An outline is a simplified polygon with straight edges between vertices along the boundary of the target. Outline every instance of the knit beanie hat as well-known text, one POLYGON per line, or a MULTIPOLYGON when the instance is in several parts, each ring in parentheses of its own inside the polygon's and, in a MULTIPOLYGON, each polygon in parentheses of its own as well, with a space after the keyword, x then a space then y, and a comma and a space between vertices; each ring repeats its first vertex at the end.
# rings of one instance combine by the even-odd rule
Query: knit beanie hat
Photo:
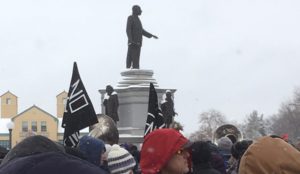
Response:
POLYGON ((231 155, 236 159, 239 160, 245 152, 247 149, 253 142, 252 140, 243 140, 239 142, 236 142, 236 143, 232 145, 231 151, 231 155))
POLYGON ((159 173, 159 171, 163 168, 176 152, 182 148, 186 148, 190 145, 191 145, 189 141, 179 132, 173 129, 157 129, 148 134, 144 139, 144 142, 141 151, 141 158, 140 163, 141 169, 143 174, 154 174, 159 173))
POLYGON ((100 165, 100 160, 103 152, 105 152, 105 146, 103 141, 99 139, 90 136, 84 135, 79 141, 78 147, 81 152, 83 153, 87 160, 88 161, 98 166, 100 165))
POLYGON ((209 163, 211 159, 211 151, 209 142, 199 141, 195 142, 194 142, 191 148, 191 155, 194 166, 200 165, 203 164, 209 163))
POLYGON ((104 154, 103 155, 104 159, 106 159, 107 161, 108 154, 110 151, 112 146, 109 144, 105 144, 105 148, 106 150, 104 154))
POLYGON ((126 174, 135 167, 136 163, 133 156, 125 149, 116 144, 114 144, 111 148, 109 153, 108 154, 108 167, 111 173, 114 174, 126 174))
POLYGON ((218 146, 220 150, 226 150, 230 151, 233 144, 231 140, 227 137, 224 137, 220 138, 217 142, 218 146))

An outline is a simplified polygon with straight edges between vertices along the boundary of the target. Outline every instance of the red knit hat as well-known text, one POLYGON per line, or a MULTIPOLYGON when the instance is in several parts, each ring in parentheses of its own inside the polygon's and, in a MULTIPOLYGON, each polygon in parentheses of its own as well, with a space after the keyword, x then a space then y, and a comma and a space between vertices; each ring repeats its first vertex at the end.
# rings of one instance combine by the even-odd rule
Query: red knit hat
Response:
POLYGON ((143 174, 155 174, 159 172, 163 167, 171 158, 176 152, 182 148, 186 148, 189 143, 189 141, 179 132, 173 129, 158 129, 146 135, 141 151, 141 155, 140 166, 143 174))

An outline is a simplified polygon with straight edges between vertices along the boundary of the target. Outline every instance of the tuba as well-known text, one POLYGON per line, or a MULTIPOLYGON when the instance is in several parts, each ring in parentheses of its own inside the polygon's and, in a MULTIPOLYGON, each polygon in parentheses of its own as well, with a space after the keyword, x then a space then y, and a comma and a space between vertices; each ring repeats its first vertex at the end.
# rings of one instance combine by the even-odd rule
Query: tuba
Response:
POLYGON ((233 144, 238 141, 241 141, 242 139, 242 135, 241 133, 236 126, 230 124, 226 124, 224 125, 223 125, 217 128, 213 135, 213 142, 216 143, 218 139, 219 139, 226 136, 227 137, 231 140, 233 144))
POLYGON ((98 123, 90 127, 91 131, 90 130, 89 136, 96 138, 98 138, 102 140, 107 144, 113 145, 114 144, 118 144, 119 140, 119 133, 117 127, 117 126, 111 117, 108 116, 103 114, 99 114, 97 115, 98 119, 98 123))

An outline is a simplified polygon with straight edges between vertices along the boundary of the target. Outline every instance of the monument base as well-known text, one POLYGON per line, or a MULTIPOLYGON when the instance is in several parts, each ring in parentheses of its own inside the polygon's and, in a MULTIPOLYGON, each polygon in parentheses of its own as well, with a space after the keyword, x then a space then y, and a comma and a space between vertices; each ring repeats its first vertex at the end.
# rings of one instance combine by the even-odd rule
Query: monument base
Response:
MULTIPOLYGON (((115 90, 118 94, 119 102, 119 108, 118 112, 120 121, 117 123, 118 127, 120 142, 141 143, 143 140, 144 132, 147 116, 148 111, 149 89, 150 83, 153 83, 156 89, 157 94, 158 98, 158 103, 160 103, 163 95, 167 89, 163 89, 159 87, 156 81, 153 77, 153 70, 132 69, 121 72, 122 80, 118 84, 115 90)), ((101 102, 104 99, 105 89, 100 89, 99 91, 101 95, 101 102)), ((102 113, 104 113, 105 109, 102 102, 102 113)), ((173 89, 169 89, 173 93, 177 90, 173 89)))

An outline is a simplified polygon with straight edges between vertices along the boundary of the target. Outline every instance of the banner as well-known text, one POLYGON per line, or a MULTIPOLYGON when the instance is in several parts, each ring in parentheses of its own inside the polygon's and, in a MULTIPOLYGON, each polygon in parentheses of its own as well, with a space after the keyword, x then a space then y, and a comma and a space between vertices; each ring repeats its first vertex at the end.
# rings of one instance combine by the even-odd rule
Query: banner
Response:
POLYGON ((74 147, 78 144, 79 140, 79 130, 99 122, 98 120, 93 106, 80 77, 76 62, 74 62, 72 77, 68 94, 68 97, 66 105, 66 110, 63 116, 62 126, 65 130, 64 131, 64 139, 63 141, 65 146, 74 147))
POLYGON ((159 109, 157 97, 157 94, 153 84, 151 83, 150 82, 149 94, 148 111, 146 123, 144 135, 145 136, 149 133, 156 129, 166 128, 165 127, 164 118, 160 109, 159 109))

